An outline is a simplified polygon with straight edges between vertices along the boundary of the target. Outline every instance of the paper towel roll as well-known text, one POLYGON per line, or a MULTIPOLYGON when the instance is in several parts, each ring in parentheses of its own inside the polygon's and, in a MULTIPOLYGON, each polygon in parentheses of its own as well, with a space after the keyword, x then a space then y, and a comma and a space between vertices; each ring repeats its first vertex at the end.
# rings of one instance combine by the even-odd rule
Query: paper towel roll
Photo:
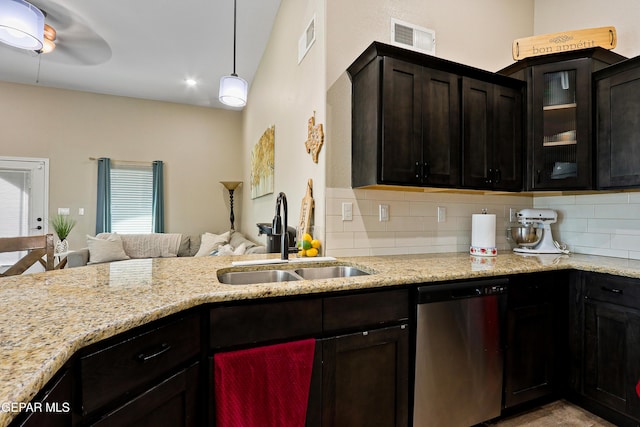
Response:
POLYGON ((493 256, 497 254, 495 246, 496 232, 496 218, 495 214, 472 214, 472 224, 471 251, 474 255, 482 255, 493 256))

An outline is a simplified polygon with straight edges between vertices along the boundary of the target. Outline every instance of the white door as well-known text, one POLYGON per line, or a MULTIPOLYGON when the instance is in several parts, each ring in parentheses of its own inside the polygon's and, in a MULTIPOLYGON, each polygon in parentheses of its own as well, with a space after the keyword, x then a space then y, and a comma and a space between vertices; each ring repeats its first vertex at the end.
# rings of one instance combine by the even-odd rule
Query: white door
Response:
MULTIPOLYGON (((36 158, 26 158, 0 157, 0 237, 10 237, 43 234, 48 233, 48 219, 47 215, 48 207, 48 159, 36 158)), ((15 253, 0 254, 0 265, 12 265, 23 255, 15 253)))

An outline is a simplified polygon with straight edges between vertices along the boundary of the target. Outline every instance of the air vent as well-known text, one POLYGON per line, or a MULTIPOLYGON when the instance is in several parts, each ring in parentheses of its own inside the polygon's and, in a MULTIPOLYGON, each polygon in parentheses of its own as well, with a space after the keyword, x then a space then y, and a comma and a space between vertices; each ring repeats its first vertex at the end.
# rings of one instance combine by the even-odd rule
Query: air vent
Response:
POLYGON ((301 36, 298 43, 298 63, 299 65, 315 41, 315 14, 301 36))
POLYGON ((395 45, 435 56, 435 31, 391 18, 391 43, 395 45))

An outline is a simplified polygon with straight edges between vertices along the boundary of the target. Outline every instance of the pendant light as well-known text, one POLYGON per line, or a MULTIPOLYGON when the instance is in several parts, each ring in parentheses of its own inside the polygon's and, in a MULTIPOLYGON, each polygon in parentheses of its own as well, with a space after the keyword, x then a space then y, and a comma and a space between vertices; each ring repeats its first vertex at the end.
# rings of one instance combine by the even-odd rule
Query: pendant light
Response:
POLYGON ((22 49, 38 51, 43 48, 44 18, 44 14, 37 8, 31 4, 23 0, 0 0, 0 41, 11 46, 22 49))
POLYGON ((234 0, 234 26, 233 49, 233 73, 229 76, 223 76, 220 81, 219 94, 219 99, 223 104, 235 107, 242 107, 246 105, 248 84, 245 80, 239 77, 236 73, 236 0, 234 0))

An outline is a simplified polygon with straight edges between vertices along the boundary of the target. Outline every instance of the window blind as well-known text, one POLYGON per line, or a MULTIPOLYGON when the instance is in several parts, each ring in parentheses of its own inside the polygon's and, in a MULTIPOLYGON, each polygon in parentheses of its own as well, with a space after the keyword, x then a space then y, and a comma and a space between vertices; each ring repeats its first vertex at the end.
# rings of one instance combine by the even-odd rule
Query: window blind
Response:
POLYGON ((114 164, 111 169, 111 210, 112 232, 126 234, 149 233, 153 232, 152 210, 153 206, 153 174, 152 165, 114 164))

